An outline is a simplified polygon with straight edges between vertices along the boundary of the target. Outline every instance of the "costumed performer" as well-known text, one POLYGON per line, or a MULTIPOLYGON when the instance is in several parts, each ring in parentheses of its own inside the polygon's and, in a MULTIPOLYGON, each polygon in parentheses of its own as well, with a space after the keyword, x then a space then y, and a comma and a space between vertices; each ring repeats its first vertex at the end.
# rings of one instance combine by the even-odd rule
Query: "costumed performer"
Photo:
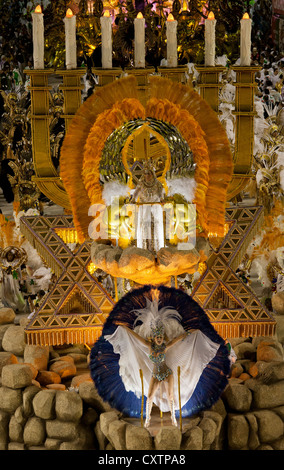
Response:
POLYGON ((146 406, 142 413, 146 416, 145 426, 149 427, 153 402, 164 412, 171 412, 172 425, 176 425, 176 417, 178 390, 177 368, 181 368, 180 385, 180 397, 183 416, 189 416, 213 405, 218 399, 226 385, 230 367, 227 348, 224 341, 216 332, 210 323, 205 313, 191 297, 178 289, 148 286, 128 292, 116 305, 105 324, 101 337, 92 349, 90 359, 91 374, 99 394, 115 408, 129 416, 136 417, 140 414, 142 393, 140 369, 143 373, 144 393, 146 397, 146 406), (161 393, 156 393, 159 386, 161 393))
POLYGON ((137 247, 145 249, 154 250, 158 252, 164 245, 163 216, 163 209, 161 205, 154 203, 159 203, 163 200, 164 194, 164 189, 162 183, 157 179, 154 166, 150 159, 145 161, 144 160, 142 174, 140 179, 130 200, 130 202, 138 202, 141 204, 138 210, 137 222, 136 239, 137 247))

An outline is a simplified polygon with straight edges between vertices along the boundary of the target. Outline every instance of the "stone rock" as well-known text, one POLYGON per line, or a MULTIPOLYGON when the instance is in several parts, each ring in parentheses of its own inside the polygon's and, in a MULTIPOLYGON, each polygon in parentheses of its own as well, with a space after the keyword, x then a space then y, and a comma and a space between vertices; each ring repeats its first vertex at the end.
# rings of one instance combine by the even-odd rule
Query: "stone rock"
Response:
POLYGON ((61 378, 61 379, 65 378, 64 379, 75 376, 77 371, 76 367, 72 359, 72 362, 68 360, 62 360, 60 359, 53 363, 50 367, 50 371, 56 372, 61 378))
POLYGON ((117 410, 113 410, 107 412, 101 413, 100 418, 100 425, 102 433, 110 440, 109 430, 109 426, 111 422, 116 421, 118 418, 119 413, 117 410))
POLYGON ((64 442, 60 444, 59 450, 94 450, 94 447, 93 436, 89 431, 88 429, 80 425, 77 429, 77 436, 75 440, 68 442, 64 442))
POLYGON ((34 385, 38 387, 39 388, 41 388, 41 386, 39 382, 34 379, 32 381, 32 385, 34 385))
POLYGON ((86 381, 80 384, 78 389, 79 393, 79 394, 84 402, 96 409, 96 411, 101 412, 106 412, 112 410, 111 406, 106 402, 104 402, 98 393, 93 382, 86 381))
POLYGON ((14 389, 2 386, 1 388, 0 386, 0 409, 11 414, 13 414, 18 407, 22 404, 22 393, 21 389, 14 389))
POLYGON ((74 359, 70 356, 72 355, 64 355, 57 357, 51 360, 50 363, 51 364, 53 364, 57 362, 58 361, 68 362, 69 363, 74 364, 74 359))
POLYGON ((9 442, 8 446, 8 450, 17 451, 22 450, 26 450, 25 444, 23 443, 13 442, 9 442))
POLYGON ((250 367, 248 373, 249 371, 250 376, 254 378, 256 377, 263 372, 268 365, 268 363, 263 361, 257 361, 256 363, 252 363, 252 364, 250 367))
POLYGON ((242 366, 239 362, 237 362, 233 364, 232 363, 230 376, 234 378, 238 378, 244 371, 244 370, 242 366))
POLYGON ((258 425, 258 433, 260 441, 263 444, 271 442, 276 440, 283 436, 284 428, 284 424, 280 417, 277 414, 270 410, 260 410, 252 412, 257 417, 258 425))
POLYGON ((10 441, 20 442, 24 442, 23 437, 23 426, 17 422, 15 416, 12 416, 9 423, 9 435, 10 441))
POLYGON ((24 352, 24 362, 29 363, 31 363, 38 371, 41 370, 46 370, 47 368, 49 356, 49 347, 47 346, 31 345, 26 345, 24 352))
POLYGON ((47 436, 50 438, 56 439, 60 439, 62 441, 73 441, 76 439, 77 435, 77 426, 75 422, 69 422, 65 421, 65 422, 55 419, 51 420, 47 420, 46 423, 46 428, 47 436))
POLYGON ((61 382, 61 378, 59 374, 53 371, 39 370, 36 378, 39 383, 43 386, 46 386, 50 384, 60 384, 61 382))
POLYGON ((25 365, 29 367, 32 373, 32 380, 33 380, 37 377, 38 373, 38 371, 32 364, 28 363, 24 363, 26 362, 22 363, 22 365, 25 365))
POLYGON ((212 444, 216 437, 217 433, 217 425, 215 421, 210 418, 205 416, 202 420, 199 425, 203 432, 203 448, 206 448, 212 444))
POLYGON ((3 351, 2 343, 4 335, 7 330, 11 325, 9 324, 5 325, 0 325, 0 351, 3 351))
POLYGON ((29 452, 31 450, 38 451, 47 450, 45 446, 29 446, 28 448, 29 452))
POLYGON ((108 433, 110 438, 110 441, 115 449, 116 450, 126 450, 126 422, 117 419, 117 420, 110 422, 108 429, 108 433))
POLYGON ((281 437, 281 438, 275 441, 273 441, 272 446, 274 450, 284 450, 284 437, 281 437))
POLYGON ((77 388, 79 387, 81 383, 85 382, 89 382, 93 383, 93 381, 90 375, 90 372, 89 372, 74 376, 72 379, 71 383, 71 387, 77 388))
POLYGON ((33 399, 36 394, 41 390, 39 387, 32 385, 31 386, 24 389, 23 394, 23 412, 25 416, 29 416, 33 414, 34 410, 33 409, 33 399))
POLYGON ((273 410, 282 420, 284 423, 284 406, 280 406, 273 409, 273 410))
POLYGON ((254 450, 258 448, 260 444, 259 438, 258 435, 258 423, 256 418, 254 414, 252 413, 247 413, 245 416, 249 424, 249 433, 248 446, 250 450, 254 450))
POLYGON ((182 435, 180 430, 178 427, 172 426, 162 426, 158 431, 155 437, 154 441, 155 445, 155 449, 160 450, 179 450, 180 448, 181 443, 182 439, 182 435))
POLYGON ((77 364, 79 364, 86 361, 87 360, 87 356, 85 354, 79 353, 70 353, 69 356, 70 357, 72 358, 74 363, 77 364))
POLYGON ((47 383, 46 388, 52 390, 56 390, 65 391, 66 390, 66 386, 65 385, 60 383, 61 384, 48 384, 47 383))
POLYGON ((46 420, 55 418, 55 399, 56 391, 52 390, 42 390, 36 394, 33 399, 33 407, 35 415, 38 417, 46 420))
POLYGON ((243 342, 245 343, 238 344, 234 349, 238 359, 248 359, 254 361, 255 361, 256 355, 256 350, 255 346, 251 343, 247 342, 243 342))
POLYGON ((18 360, 16 356, 10 352, 8 352, 2 351, 4 352, 0 352, 0 375, 2 374, 2 370, 4 366, 18 363, 18 360))
POLYGON ((254 364, 255 364, 256 361, 253 361, 249 359, 242 359, 237 361, 239 362, 237 363, 241 363, 240 364, 243 368, 244 369, 243 372, 249 372, 250 367, 254 364))
POLYGON ((16 316, 16 315, 13 309, 4 307, 5 308, 0 308, 0 325, 13 323, 16 316))
POLYGON ((2 347, 5 351, 10 352, 11 352, 17 356, 23 357, 26 344, 25 341, 25 335, 24 328, 20 326, 12 325, 14 326, 9 326, 9 327, 5 332, 2 341, 2 347))
POLYGON ((87 426, 92 426, 97 422, 98 418, 98 413, 92 408, 88 408, 83 414, 81 422, 85 424, 87 426))
POLYGON ((227 414, 227 412, 223 401, 220 397, 219 400, 211 407, 209 411, 212 412, 213 412, 222 418, 223 421, 226 418, 227 414))
POLYGON ((202 450, 203 446, 203 432, 201 428, 197 426, 194 426, 188 430, 184 433, 181 448, 183 450, 202 450))
POLYGON ((23 435, 24 443, 29 446, 39 446, 43 444, 46 438, 45 423, 41 418, 37 417, 33 417, 29 418, 25 426, 23 435))
POLYGON ((2 372, 2 385, 6 387, 11 387, 9 388, 17 389, 26 387, 30 385, 33 378, 33 374, 30 367, 27 365, 17 364, 8 365, 3 367, 2 372))
POLYGON ((279 342, 273 341, 263 341, 258 345, 257 350, 257 361, 263 361, 268 362, 277 361, 275 362, 283 361, 283 349, 279 342))
POLYGON ((107 438, 101 430, 100 423, 98 420, 95 426, 94 431, 97 441, 99 445, 99 450, 105 450, 108 442, 107 438))
POLYGON ((239 379, 243 381, 243 382, 251 378, 251 376, 247 373, 243 372, 245 373, 242 373, 239 377, 239 379))
POLYGON ((9 414, 1 410, 0 411, 0 450, 7 450, 8 442, 8 437, 9 433, 8 428, 9 424, 10 416, 9 414))
POLYGON ((69 392, 63 391, 58 391, 56 394, 55 408, 57 419, 64 421, 79 421, 82 416, 83 412, 83 403, 81 398, 78 393, 70 391, 69 392))
POLYGON ((255 409, 260 409, 269 408, 267 409, 278 407, 284 405, 284 380, 268 385, 262 384, 256 388, 253 392, 253 405, 255 409))
POLYGON ((30 314, 28 313, 26 314, 17 314, 17 315, 14 321, 15 324, 18 324, 23 327, 26 328, 26 327, 30 322, 29 316, 30 314))
POLYGON ((46 438, 45 443, 45 445, 46 449, 51 450, 59 450, 60 444, 61 444, 61 440, 59 439, 46 438))
POLYGON ((148 430, 144 428, 128 424, 126 427, 126 431, 125 435, 126 441, 126 450, 153 450, 153 443, 152 438, 148 430))
POLYGON ((259 372, 259 378, 265 382, 267 384, 268 384, 284 380, 284 361, 280 361, 282 362, 276 362, 268 363, 262 362, 258 363, 263 367, 259 367, 260 371, 259 372))
POLYGON ((24 413, 24 410, 23 405, 20 405, 15 411, 14 416, 17 422, 18 423, 22 426, 24 426, 27 420, 27 418, 24 413))
POLYGON ((265 450, 263 451, 270 450, 274 450, 272 446, 265 444, 267 445, 263 444, 265 445, 261 445, 255 450, 265 450))
POLYGON ((250 410, 252 399, 252 394, 250 390, 246 387, 241 384, 234 384, 230 383, 226 388, 222 395, 223 400, 224 399, 231 410, 242 412, 245 412, 250 410))
POLYGON ((228 445, 230 450, 239 450, 247 448, 248 444, 249 436, 249 425, 247 420, 246 420, 244 415, 240 415, 228 414, 228 445))
POLYGON ((115 450, 126 450, 126 440, 125 436, 126 430, 126 423, 125 421, 121 421, 118 419, 114 421, 113 421, 109 424, 108 431, 109 438, 115 450))
POLYGON ((284 292, 276 292, 275 294, 274 292, 271 298, 272 307, 274 312, 279 315, 284 315, 284 292))

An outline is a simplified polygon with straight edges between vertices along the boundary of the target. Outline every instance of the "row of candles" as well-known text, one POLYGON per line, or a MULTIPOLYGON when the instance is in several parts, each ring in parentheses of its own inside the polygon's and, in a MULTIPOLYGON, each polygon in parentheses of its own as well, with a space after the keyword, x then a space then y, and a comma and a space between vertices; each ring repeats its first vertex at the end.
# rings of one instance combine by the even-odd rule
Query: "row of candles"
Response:
MULTIPOLYGON (((44 69, 44 28, 43 13, 39 4, 32 13, 33 23, 33 49, 34 69, 44 69)), ((75 69, 77 65, 76 24, 76 17, 69 8, 64 19, 65 27, 65 51, 66 69, 75 69)), ((107 9, 104 14, 100 19, 101 26, 102 68, 108 69, 112 67, 112 20, 107 9)), ((136 68, 145 68, 145 19, 140 11, 134 21, 134 64, 136 68)), ((251 28, 252 22, 247 13, 245 13, 241 21, 240 28, 240 66, 250 66, 251 60, 251 28)), ((177 22, 170 12, 166 22, 167 54, 167 67, 177 67, 178 63, 177 54, 177 22)), ((212 11, 205 21, 205 66, 215 66, 215 54, 216 44, 215 40, 216 20, 212 11)))

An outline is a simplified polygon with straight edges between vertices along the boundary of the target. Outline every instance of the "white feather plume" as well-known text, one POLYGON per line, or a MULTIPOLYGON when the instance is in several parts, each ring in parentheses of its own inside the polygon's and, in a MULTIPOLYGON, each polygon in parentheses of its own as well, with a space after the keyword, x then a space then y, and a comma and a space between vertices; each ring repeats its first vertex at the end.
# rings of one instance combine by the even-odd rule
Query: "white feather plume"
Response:
POLYGON ((175 194, 180 194, 185 198, 187 202, 191 203, 193 201, 195 193, 196 186, 196 182, 194 178, 178 177, 167 180, 168 190, 168 196, 172 196, 175 194))
POLYGON ((173 307, 167 306, 163 307, 159 310, 159 304, 158 300, 149 301, 146 297, 146 308, 134 310, 134 312, 137 316, 137 317, 134 323, 134 331, 144 338, 148 338, 152 336, 152 328, 157 326, 161 323, 163 325, 165 334, 166 334, 169 340, 181 334, 185 331, 180 322, 182 317, 173 307), (137 325, 138 322, 141 322, 141 324, 137 325))
POLYGON ((103 198, 106 204, 106 205, 110 205, 112 202, 112 198, 117 197, 123 196, 126 197, 129 195, 130 191, 129 187, 127 185, 114 181, 110 181, 112 182, 105 183, 103 188, 102 195, 103 198))

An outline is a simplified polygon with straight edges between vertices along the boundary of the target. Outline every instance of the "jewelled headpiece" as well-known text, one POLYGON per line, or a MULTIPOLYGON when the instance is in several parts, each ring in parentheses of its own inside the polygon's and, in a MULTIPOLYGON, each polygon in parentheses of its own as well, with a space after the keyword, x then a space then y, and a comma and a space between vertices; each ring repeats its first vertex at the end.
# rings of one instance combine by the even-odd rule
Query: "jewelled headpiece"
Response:
POLYGON ((156 323, 151 325, 151 336, 154 338, 160 336, 164 336, 165 330, 163 323, 160 321, 159 321, 156 323))

